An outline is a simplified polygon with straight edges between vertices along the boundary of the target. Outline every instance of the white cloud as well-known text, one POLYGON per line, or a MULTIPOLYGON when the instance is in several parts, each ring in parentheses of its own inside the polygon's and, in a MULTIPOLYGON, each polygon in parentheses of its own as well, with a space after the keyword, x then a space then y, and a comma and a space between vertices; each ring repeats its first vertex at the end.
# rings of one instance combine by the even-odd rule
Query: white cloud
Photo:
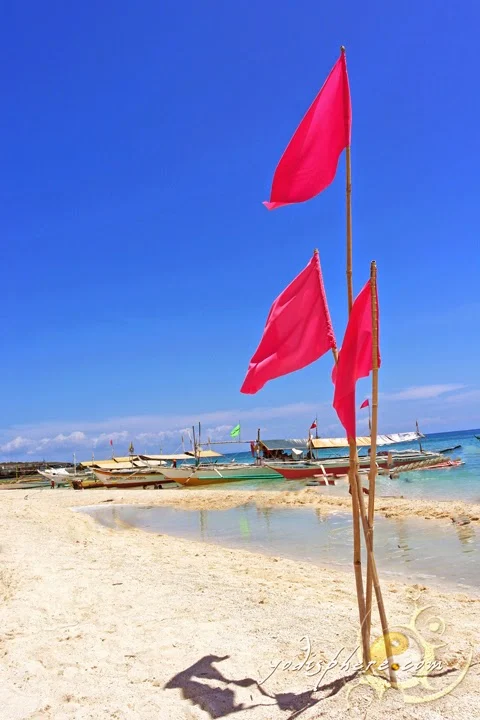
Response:
POLYGON ((0 446, 0 451, 7 454, 15 452, 22 450, 27 450, 31 445, 31 440, 28 439, 21 436, 18 436, 0 446))
MULTIPOLYGON (((186 448, 191 446, 191 426, 200 420, 202 427, 202 441, 206 442, 208 438, 216 442, 229 439, 230 430, 240 421, 242 428, 242 439, 248 440, 254 438, 259 426, 263 437, 295 437, 306 436, 312 419, 319 412, 319 434, 326 436, 341 436, 343 432, 329 401, 323 403, 301 402, 275 406, 244 409, 235 408, 208 412, 191 416, 185 414, 132 416, 102 419, 98 421, 51 422, 0 429, 0 452, 7 457, 19 459, 23 456, 65 460, 75 451, 80 460, 94 452, 97 457, 110 455, 109 441, 113 440, 116 454, 126 454, 131 440, 137 452, 158 452, 161 446, 166 452, 180 449, 182 434, 186 448)), ((465 425, 461 418, 453 418, 452 412, 456 406, 463 414, 477 408, 480 390, 467 389, 465 385, 448 383, 410 387, 393 392, 383 393, 380 408, 381 432, 395 432, 414 429, 415 416, 409 403, 402 404, 396 401, 418 401, 425 413, 425 418, 419 417, 422 429, 427 432, 440 427, 445 403, 451 403, 448 424, 465 425), (440 398, 433 407, 436 398, 440 398)), ((358 413, 357 422, 363 433, 369 423, 367 414, 358 413)), ((473 425, 479 422, 472 418, 473 425)))
POLYGON ((84 432, 78 431, 74 431, 68 434, 60 433, 53 437, 46 437, 42 438, 35 449, 39 451, 50 448, 58 448, 82 445, 89 445, 90 441, 84 432))
POLYGON ((126 441, 128 437, 129 433, 126 431, 113 431, 109 433, 101 433, 100 435, 92 437, 90 440, 92 447, 96 447, 109 444, 111 439, 113 443, 126 441))
POLYGON ((480 401, 480 389, 473 389, 465 392, 453 395, 445 399, 448 403, 463 403, 476 402, 480 401))
POLYGON ((117 452, 125 452, 131 440, 138 451, 147 451, 164 444, 174 449, 180 447, 182 434, 187 447, 191 444, 191 427, 194 421, 200 421, 202 425, 202 440, 220 441, 229 438, 229 432, 239 421, 247 432, 256 432, 256 428, 268 421, 275 423, 282 420, 288 420, 290 425, 295 418, 309 417, 323 406, 319 403, 314 404, 301 402, 274 407, 264 407, 245 410, 238 409, 214 411, 200 414, 195 418, 185 415, 129 416, 102 420, 98 422, 53 422, 0 430, 0 452, 7 454, 16 453, 18 458, 23 452, 30 456, 48 453, 51 459, 60 455, 65 458, 67 454, 87 448, 90 450, 107 449, 111 439, 117 452))
POLYGON ((455 384, 443 384, 416 386, 410 387, 398 392, 388 393, 381 393, 382 399, 395 400, 415 400, 436 398, 446 393, 461 389, 465 387, 463 384, 455 384))

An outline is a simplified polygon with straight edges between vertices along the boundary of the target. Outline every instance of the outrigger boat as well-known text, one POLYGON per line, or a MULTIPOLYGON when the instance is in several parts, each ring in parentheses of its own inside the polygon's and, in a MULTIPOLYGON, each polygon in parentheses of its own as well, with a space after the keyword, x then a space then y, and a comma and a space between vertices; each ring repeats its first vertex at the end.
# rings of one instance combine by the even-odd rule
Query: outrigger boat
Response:
MULTIPOLYGON (((329 457, 322 458, 315 455, 315 451, 331 448, 347 448, 348 444, 346 438, 310 438, 309 443, 311 450, 306 461, 294 463, 276 462, 267 463, 269 467, 277 472, 287 480, 297 480, 310 479, 320 475, 344 475, 348 472, 349 462, 349 456, 329 457)), ((377 467, 381 469, 398 469, 403 466, 419 462, 434 465, 446 462, 446 458, 437 452, 407 449, 408 450, 382 451, 377 453, 376 460, 377 467)), ((411 442, 419 440, 423 435, 418 432, 377 435, 377 446, 381 447, 404 442, 411 442)), ((370 466, 370 457, 358 455, 359 470, 368 470, 370 466)), ((371 437, 357 437, 356 442, 359 448, 371 446, 371 437)))
MULTIPOLYGON (((170 480, 175 480, 178 484, 191 487, 249 480, 277 480, 282 477, 288 480, 305 480, 327 475, 338 476, 347 474, 349 461, 348 456, 318 458, 315 453, 319 450, 329 448, 333 449, 347 447, 347 440, 342 438, 317 438, 261 441, 259 437, 256 443, 251 443, 252 453, 256 458, 255 463, 199 464, 200 457, 221 457, 218 452, 197 450, 197 463, 195 467, 187 466, 164 470, 165 477, 170 480)), ((396 451, 377 454, 377 465, 381 468, 395 468, 415 462, 430 463, 445 463, 447 459, 438 453, 425 452, 421 450, 396 451)), ((378 446, 392 445, 403 442, 417 441, 424 436, 418 432, 412 432, 378 436, 378 446)), ((357 442, 358 447, 370 447, 370 437, 358 437, 357 442)), ((360 469, 368 469, 370 464, 369 456, 359 457, 360 469)))
POLYGON ((233 463, 230 465, 208 465, 195 467, 174 469, 165 471, 165 477, 169 480, 174 481, 181 485, 191 487, 217 484, 247 480, 251 481, 260 480, 268 480, 281 479, 279 473, 275 470, 266 465, 261 465, 233 463))
POLYGON ((50 482, 52 486, 57 485, 67 486, 71 484, 75 481, 93 479, 93 475, 90 469, 83 470, 78 473, 77 468, 76 457, 74 453, 73 458, 73 467, 54 467, 42 469, 38 468, 38 473, 43 477, 50 482))
POLYGON ((151 486, 161 488, 165 484, 174 484, 175 481, 167 479, 164 474, 164 470, 169 468, 169 461, 174 468, 178 460, 192 460, 192 456, 186 453, 180 453, 169 455, 131 455, 127 457, 116 457, 106 461, 95 461, 83 462, 82 465, 89 468, 93 474, 91 479, 82 479, 73 484, 76 489, 97 488, 103 487, 112 488, 123 488, 146 487, 151 486))

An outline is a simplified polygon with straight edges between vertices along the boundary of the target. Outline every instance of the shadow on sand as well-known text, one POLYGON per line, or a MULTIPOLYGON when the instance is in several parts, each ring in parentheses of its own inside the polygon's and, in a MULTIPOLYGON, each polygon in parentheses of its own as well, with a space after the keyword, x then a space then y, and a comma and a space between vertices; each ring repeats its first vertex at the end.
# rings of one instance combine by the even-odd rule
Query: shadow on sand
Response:
POLYGON ((295 720, 305 711, 323 700, 335 695, 350 681, 357 677, 357 672, 321 686, 316 690, 312 690, 297 694, 291 693, 269 694, 264 689, 257 681, 251 678, 246 678, 235 680, 224 676, 214 665, 230 658, 227 656, 206 655, 188 668, 171 678, 165 686, 165 689, 180 689, 184 699, 193 703, 209 714, 212 719, 220 718, 243 711, 250 710, 260 706, 278 707, 280 711, 292 711, 287 720, 295 720), (250 703, 237 703, 235 699, 235 688, 250 688, 250 703), (214 683, 221 683, 227 687, 212 686, 214 683), (206 680, 214 682, 207 684, 206 680))

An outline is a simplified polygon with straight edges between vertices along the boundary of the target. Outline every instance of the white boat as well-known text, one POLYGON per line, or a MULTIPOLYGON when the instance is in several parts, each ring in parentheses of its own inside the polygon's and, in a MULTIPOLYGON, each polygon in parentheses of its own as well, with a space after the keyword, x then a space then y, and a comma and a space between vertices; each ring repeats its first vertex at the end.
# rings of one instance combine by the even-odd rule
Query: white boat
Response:
POLYGON ((64 467, 59 468, 47 468, 43 470, 38 470, 39 474, 51 482, 59 483, 66 482, 70 483, 74 480, 80 480, 87 479, 92 477, 92 473, 87 471, 79 472, 75 469, 64 467))

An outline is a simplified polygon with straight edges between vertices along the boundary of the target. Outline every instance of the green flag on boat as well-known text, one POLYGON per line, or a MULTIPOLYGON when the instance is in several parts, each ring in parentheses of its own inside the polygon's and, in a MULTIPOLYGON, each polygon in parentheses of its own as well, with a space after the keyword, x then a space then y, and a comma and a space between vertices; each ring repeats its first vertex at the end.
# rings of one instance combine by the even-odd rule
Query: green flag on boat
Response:
POLYGON ((240 434, 240 424, 238 424, 231 430, 230 435, 232 437, 238 437, 240 434))

